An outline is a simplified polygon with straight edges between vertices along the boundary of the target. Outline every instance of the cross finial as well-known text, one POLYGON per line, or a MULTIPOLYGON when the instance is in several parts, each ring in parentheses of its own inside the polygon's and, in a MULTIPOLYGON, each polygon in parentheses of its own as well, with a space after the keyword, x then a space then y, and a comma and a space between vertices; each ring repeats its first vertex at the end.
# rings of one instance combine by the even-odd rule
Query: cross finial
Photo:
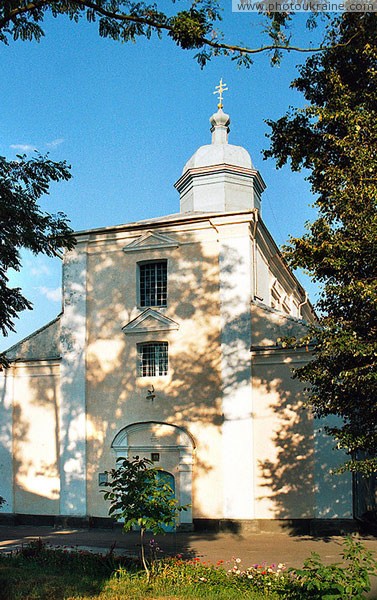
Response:
POLYGON ((218 109, 222 109, 223 107, 223 102, 222 104, 223 96, 223 92, 228 90, 227 84, 223 83, 222 77, 218 86, 216 86, 215 91, 212 93, 218 95, 219 104, 218 102, 218 109))

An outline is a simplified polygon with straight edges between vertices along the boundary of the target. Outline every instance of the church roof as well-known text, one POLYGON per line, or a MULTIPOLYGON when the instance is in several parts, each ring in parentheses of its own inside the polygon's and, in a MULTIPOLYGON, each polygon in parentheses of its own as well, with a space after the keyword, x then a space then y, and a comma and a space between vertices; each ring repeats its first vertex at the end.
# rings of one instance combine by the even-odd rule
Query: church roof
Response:
POLYGON ((212 143, 199 147, 198 149, 187 162, 184 167, 182 173, 183 174, 190 169, 202 167, 210 167, 214 165, 224 164, 241 167, 249 169, 254 169, 250 155, 244 147, 228 144, 228 136, 230 129, 230 117, 220 107, 217 112, 212 115, 210 119, 212 136, 212 143))
POLYGON ((60 358, 60 321, 61 313, 56 318, 30 334, 13 345, 5 351, 6 357, 10 362, 19 361, 52 360, 56 360, 60 358))
POLYGON ((232 215, 243 214, 249 215, 254 213, 256 209, 251 209, 249 210, 239 210, 231 212, 217 211, 190 211, 183 213, 175 213, 158 217, 150 218, 133 222, 85 230, 75 231, 73 235, 76 236, 84 235, 92 233, 107 232, 115 230, 135 229, 172 223, 180 221, 180 222, 193 220, 197 220, 219 216, 227 217, 232 215))

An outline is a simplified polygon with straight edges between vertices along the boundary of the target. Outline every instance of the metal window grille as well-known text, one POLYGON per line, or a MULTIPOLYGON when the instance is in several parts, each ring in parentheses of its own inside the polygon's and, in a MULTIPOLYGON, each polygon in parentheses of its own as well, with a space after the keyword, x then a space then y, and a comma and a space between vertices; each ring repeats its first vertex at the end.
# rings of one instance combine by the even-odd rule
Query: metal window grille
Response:
POLYGON ((167 375, 168 369, 168 342, 154 342, 152 343, 148 343, 138 344, 138 374, 140 377, 159 376, 167 375))
POLYGON ((166 306, 167 302, 167 261, 163 260, 139 265, 140 297, 140 304, 142 307, 151 306, 166 306))

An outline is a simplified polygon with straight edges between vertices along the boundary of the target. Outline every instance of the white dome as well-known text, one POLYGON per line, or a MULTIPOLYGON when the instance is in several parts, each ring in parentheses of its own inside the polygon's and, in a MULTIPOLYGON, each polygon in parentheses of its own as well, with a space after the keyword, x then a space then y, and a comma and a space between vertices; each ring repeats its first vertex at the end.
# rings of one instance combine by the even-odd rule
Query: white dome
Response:
POLYGON ((212 143, 207 145, 201 146, 194 154, 185 165, 182 174, 188 170, 194 168, 207 167, 225 164, 242 167, 249 169, 253 169, 251 158, 248 152, 242 147, 228 144, 228 139, 230 120, 229 115, 223 112, 222 107, 210 118, 212 137, 212 143))
POLYGON ((245 148, 229 144, 228 139, 230 128, 230 117, 223 110, 220 102, 217 112, 210 117, 212 139, 212 143, 200 147, 186 163, 181 176, 175 184, 180 196, 180 213, 197 212, 210 212, 223 213, 239 211, 249 211, 255 208, 260 210, 261 194, 265 188, 265 184, 253 165, 249 154, 245 148))
POLYGON ((223 144, 209 144, 200 147, 186 163, 183 169, 182 174, 186 172, 189 169, 224 164, 232 165, 252 169, 254 169, 250 155, 245 148, 225 143, 223 144))

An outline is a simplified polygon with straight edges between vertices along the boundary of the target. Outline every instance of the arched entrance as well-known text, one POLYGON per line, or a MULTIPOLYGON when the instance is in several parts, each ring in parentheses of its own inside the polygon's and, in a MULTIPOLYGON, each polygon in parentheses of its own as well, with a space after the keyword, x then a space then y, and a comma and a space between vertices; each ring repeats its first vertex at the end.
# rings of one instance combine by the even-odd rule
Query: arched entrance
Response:
POLYGON ((165 423, 151 421, 131 424, 123 428, 115 437, 112 444, 113 449, 117 458, 121 457, 130 458, 134 456, 141 456, 153 461, 156 467, 167 474, 173 476, 175 495, 180 505, 190 504, 190 508, 186 511, 179 512, 179 525, 188 525, 192 523, 192 476, 193 454, 195 447, 194 439, 184 430, 177 426, 165 423))

